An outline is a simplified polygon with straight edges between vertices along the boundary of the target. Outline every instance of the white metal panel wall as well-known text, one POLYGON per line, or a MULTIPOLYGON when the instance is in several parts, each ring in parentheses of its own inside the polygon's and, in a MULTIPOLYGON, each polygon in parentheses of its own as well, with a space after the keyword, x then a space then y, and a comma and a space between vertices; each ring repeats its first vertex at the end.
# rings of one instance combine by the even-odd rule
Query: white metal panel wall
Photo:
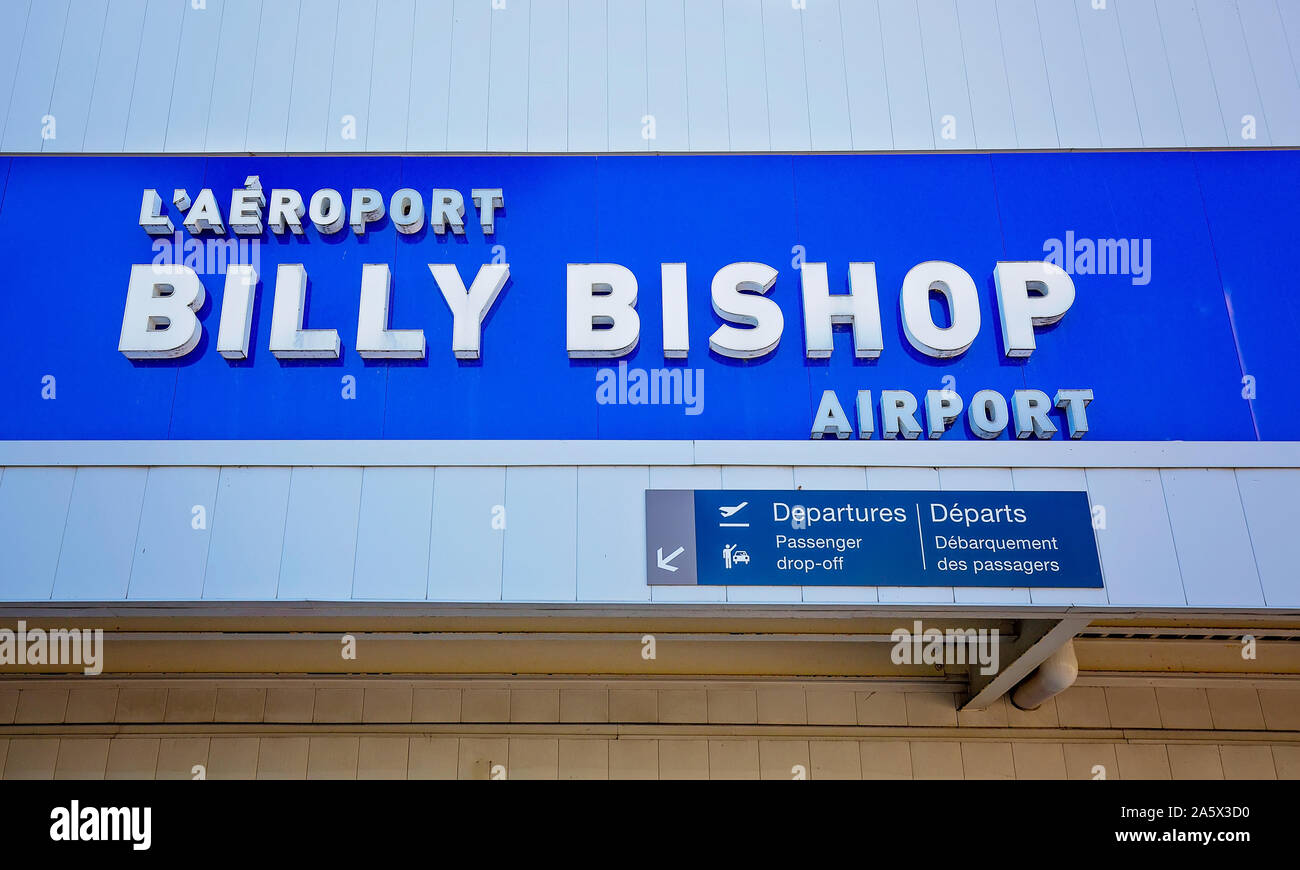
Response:
POLYGON ((148 472, 132 561, 128 598, 143 598, 159 600, 195 600, 201 597, 210 543, 211 526, 208 515, 215 500, 219 476, 218 468, 151 468, 148 472))
POLYGON ((395 600, 423 600, 426 595, 435 472, 428 468, 401 469, 370 467, 363 471, 352 596, 357 598, 395 600))
POLYGON ((0 146, 5 151, 601 151, 888 150, 1300 145, 1300 5, 1287 0, 1110 0, 1099 10, 1091 0, 578 0, 205 0, 197 10, 189 0, 0 0, 0 146))
POLYGON ((277 593, 286 524, 291 468, 222 468, 210 518, 211 529, 202 595, 204 600, 273 600, 277 593))
POLYGON ((300 10, 299 0, 277 0, 263 3, 259 23, 255 59, 253 63, 253 83, 244 136, 245 147, 230 149, 236 151, 280 151, 286 148, 289 112, 292 96, 291 81, 296 58, 295 46, 300 10))
POLYGON ((1292 608, 1300 606, 1300 543, 1291 527, 1289 501, 1300 473, 1297 469, 1206 469, 905 467, 655 466, 592 467, 206 468, 13 467, 0 474, 0 539, 8 543, 0 568, 0 600, 396 600, 570 602, 688 601, 1004 605, 1078 605, 1292 608), (1097 532, 1105 590, 987 588, 649 587, 645 586, 644 488, 1087 490, 1102 527, 1097 532))
MULTIPOLYGON (((650 487, 657 489, 720 489, 722 485, 721 466, 694 465, 690 466, 656 466, 649 469, 650 487)), ((656 586, 651 589, 651 600, 657 602, 725 602, 727 597, 727 587, 717 586, 656 586)))
POLYGON ((5 595, 17 600, 48 600, 51 595, 61 547, 63 531, 60 527, 66 519, 75 475, 74 469, 10 468, 0 479, 0 527, 5 529, 5 555, 0 567, 5 595))
POLYGON ((33 5, 27 18, 17 68, 8 102, 12 117, 16 119, 13 124, 7 124, 0 146, 7 151, 37 151, 47 125, 47 110, 52 102, 52 95, 69 15, 69 0, 47 0, 33 5))
MULTIPOLYGON (((1080 468, 1014 468, 1012 472, 1013 489, 1027 491, 1088 491, 1087 471, 1080 468)), ((1108 603, 1107 589, 1030 589, 1032 603, 1037 605, 1090 604, 1104 605, 1108 603)))

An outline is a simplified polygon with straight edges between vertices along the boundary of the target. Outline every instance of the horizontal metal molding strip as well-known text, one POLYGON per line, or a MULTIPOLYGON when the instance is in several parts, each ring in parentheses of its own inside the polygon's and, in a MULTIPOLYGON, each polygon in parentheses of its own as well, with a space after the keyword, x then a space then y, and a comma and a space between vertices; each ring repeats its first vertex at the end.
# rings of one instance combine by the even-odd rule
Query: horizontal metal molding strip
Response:
POLYGON ((689 466, 694 465, 769 466, 1099 468, 1300 468, 1300 442, 1049 442, 729 441, 334 440, 225 440, 217 441, 135 440, 127 441, 0 441, 0 466, 689 466))
POLYGON ((858 740, 959 741, 1106 743, 1251 744, 1300 743, 1300 731, 1259 731, 1099 728, 825 725, 708 723, 388 723, 177 723, 71 723, 0 726, 0 737, 13 739, 51 737, 103 737, 127 739, 145 738, 383 736, 559 738, 664 739, 711 738, 858 740))
POLYGON ((1170 152, 1204 153, 1300 150, 1300 145, 1288 143, 1224 147, 1218 145, 1196 146, 1164 145, 1138 146, 1029 148, 945 148, 940 151, 933 149, 820 149, 718 150, 622 150, 548 151, 490 150, 385 150, 379 151, 309 150, 305 151, 260 149, 236 151, 210 150, 132 151, 60 151, 0 150, 2 157, 27 157, 56 156, 60 158, 151 157, 166 155, 224 158, 241 157, 331 157, 544 157, 661 156, 856 156, 864 155, 911 156, 940 153, 948 155, 1017 154, 1050 154, 1170 152))

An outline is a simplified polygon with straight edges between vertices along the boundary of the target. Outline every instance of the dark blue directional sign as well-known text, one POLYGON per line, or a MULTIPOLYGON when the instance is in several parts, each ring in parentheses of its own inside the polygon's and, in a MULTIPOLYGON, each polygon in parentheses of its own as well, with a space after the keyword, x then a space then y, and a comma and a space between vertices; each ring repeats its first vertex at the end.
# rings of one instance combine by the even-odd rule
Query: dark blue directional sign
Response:
POLYGON ((647 574, 650 585, 738 585, 1102 587, 1103 583, 1087 493, 1079 492, 651 490, 647 492, 647 574))

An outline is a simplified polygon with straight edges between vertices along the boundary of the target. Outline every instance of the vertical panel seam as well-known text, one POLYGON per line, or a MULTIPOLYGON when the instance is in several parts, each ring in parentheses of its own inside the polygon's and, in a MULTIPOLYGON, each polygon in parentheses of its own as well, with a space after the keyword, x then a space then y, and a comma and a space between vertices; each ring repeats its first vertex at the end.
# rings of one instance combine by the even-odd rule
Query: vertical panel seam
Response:
POLYGON ((974 102, 971 95, 969 82, 970 74, 964 48, 964 37, 961 26, 959 13, 954 1, 953 7, 953 18, 960 52, 963 83, 966 89, 968 118, 972 131, 972 142, 977 149, 979 145, 978 129, 975 120, 974 102))
POLYGON ((372 35, 370 61, 367 75, 365 93, 366 105, 365 116, 363 122, 365 127, 366 137, 362 150, 368 150, 369 136, 371 129, 371 119, 373 104, 374 59, 378 33, 378 6, 376 5, 375 20, 372 21, 372 35))
POLYGON ((1004 78, 1007 85, 1007 105, 1011 113, 1012 133, 1018 149, 1022 144, 1016 120, 1015 101, 1012 95, 1011 86, 1011 78, 1006 65, 1006 53, 1005 40, 1000 25, 1000 12, 998 4, 994 2, 990 7, 993 13, 994 23, 998 37, 997 43, 999 58, 1001 62, 1004 78))
POLYGON ((1247 67, 1250 72, 1251 79, 1260 113, 1264 116, 1266 126, 1268 129, 1269 143, 1273 144, 1274 136, 1272 128, 1267 125, 1268 110, 1259 87, 1259 80, 1254 67, 1253 56, 1246 34, 1244 24, 1238 11, 1238 7, 1234 4, 1228 7, 1232 13, 1242 40, 1242 45, 1245 50, 1245 59, 1247 67))
MULTIPOLYGON (((686 148, 689 153, 691 149, 690 140, 690 103, 689 98, 690 84, 689 61, 689 41, 686 26, 686 0, 682 0, 683 70, 683 78, 685 102, 685 112, 684 125, 686 133, 686 148)), ((649 59, 647 55, 647 81, 649 76, 649 59)))
POLYGON ((512 470, 508 467, 502 470, 502 504, 505 511, 505 523, 501 543, 501 557, 499 561, 499 601, 505 602, 504 587, 506 555, 509 531, 508 485, 512 470))
MULTIPOLYGON (((261 38, 263 34, 263 28, 259 26, 253 53, 253 68, 250 72, 249 81, 249 98, 247 107, 243 114, 243 133, 240 140, 247 144, 247 136, 251 115, 253 94, 255 86, 256 60, 260 52, 261 38)), ((260 24, 264 0, 259 0, 257 20, 260 24)), ((211 119, 211 105, 209 111, 209 128, 211 119)), ((295 41, 295 54, 296 52, 296 39, 295 41)), ((214 77, 216 72, 214 67, 214 77)), ((210 128, 208 134, 210 135, 210 128)))
MULTIPOLYGON (((1076 26, 1076 33, 1085 70, 1085 74, 1089 99, 1092 109, 1094 122, 1098 136, 1098 147, 1104 147, 1102 128, 1098 111, 1094 85, 1092 79, 1082 27, 1078 14, 1078 8, 1076 4, 1072 9, 1076 26)), ((1124 61, 1127 65, 1127 57, 1124 61)))
POLYGON ((717 0, 715 8, 719 10, 722 35, 721 53, 723 62, 723 90, 725 114, 727 121, 726 127, 727 133, 727 144, 726 151, 732 151, 731 141, 729 79, 728 70, 729 66, 726 48, 727 43, 726 36, 726 23, 725 0, 717 0))
POLYGON ((757 5, 760 19, 760 34, 763 34, 763 49, 762 53, 764 77, 764 96, 763 103, 765 111, 767 126, 767 151, 772 149, 772 137, 771 120, 772 114, 770 102, 772 94, 768 67, 766 47, 766 38, 764 6, 760 1, 757 5))
POLYGON ((650 146, 650 139, 644 135, 644 116, 652 113, 650 107, 650 87, 649 83, 650 77, 649 34, 647 4, 643 1, 642 6, 643 44, 644 74, 644 93, 642 131, 643 146, 641 150, 648 152, 652 150, 650 146))
POLYGON ((932 149, 938 150, 940 146, 936 142, 934 136, 934 112, 928 78, 928 69, 925 60, 925 42, 924 33, 920 18, 919 5, 914 1, 912 6, 916 16, 917 35, 921 50, 918 58, 921 67, 927 106, 926 126, 932 149))
POLYGON ((203 572, 200 582, 199 601, 205 600, 206 581, 211 555, 211 546, 215 531, 215 521, 218 515, 218 508, 221 486, 221 482, 224 471, 223 467, 217 466, 215 488, 212 499, 212 515, 207 532, 207 544, 203 564, 203 572))
POLYGON ((357 520, 354 532, 354 547, 348 600, 355 600, 355 590, 357 563, 357 554, 359 550, 361 517, 364 509, 364 503, 365 487, 368 469, 363 467, 358 469, 361 475, 361 480, 358 492, 358 499, 357 520))
POLYGON ((142 526, 145 503, 147 498, 149 479, 154 468, 145 468, 145 481, 141 491, 141 495, 137 517, 136 531, 132 541, 132 547, 131 558, 127 574, 127 584, 124 596, 124 600, 130 597, 131 582, 133 577, 134 563, 140 545, 140 533, 142 526))
POLYGON ((1188 145, 1187 129, 1182 117, 1181 106, 1178 100, 1178 88, 1175 79, 1166 39, 1163 30, 1163 25, 1161 21, 1158 8, 1153 3, 1152 8, 1161 42, 1161 46, 1169 76, 1171 88, 1174 94, 1174 105, 1179 118, 1180 127, 1182 131, 1184 147, 1188 145))
MULTIPOLYGON (((176 48, 172 68, 172 76, 168 88, 168 100, 167 115, 163 123, 162 134, 163 149, 165 150, 172 106, 174 100, 176 75, 179 64, 181 47, 184 43, 186 16, 182 7, 181 16, 181 27, 176 39, 176 48)), ((141 48, 141 54, 147 49, 142 39, 141 48)), ((128 114, 128 134, 129 132, 129 118, 128 114)))
POLYGON ((426 554, 425 563, 425 592, 424 601, 432 600, 433 554, 434 528, 436 521, 436 510, 439 467, 431 467, 431 478, 429 498, 430 519, 427 525, 428 533, 425 543, 426 554))
MULTIPOLYGON (((1103 581, 1103 588, 1108 606, 1114 604, 1110 597, 1112 589, 1110 584, 1112 578, 1108 577, 1106 566, 1105 550, 1097 539, 1095 525, 1093 533, 1098 555, 1098 559, 1103 581)), ((1095 507, 1093 487, 1090 474, 1091 469, 1086 468, 1082 469, 1084 477, 1084 484, 1087 495, 1090 511, 1090 522, 1092 519, 1091 512, 1095 507)), ((1107 509, 1102 504, 1103 512, 1107 509)))
POLYGON ((582 467, 574 466, 574 492, 575 496, 574 525, 574 601, 581 600, 580 593, 583 583, 580 575, 583 569, 583 561, 580 557, 581 551, 582 506, 581 487, 582 467))
POLYGON ((805 111, 809 136, 809 150, 815 150, 815 142, 813 133, 811 100, 808 79, 808 64, 805 20, 804 9, 799 13, 800 33, 799 43, 805 96, 805 111))
POLYGON ((574 478, 574 528, 573 543, 574 547, 572 552, 573 558, 572 566, 574 579, 573 594, 573 601, 578 601, 578 573, 579 563, 578 559, 580 530, 579 513, 579 467, 573 466, 574 478))
POLYGON ((522 91, 524 104, 522 123, 525 153, 530 151, 529 108, 531 97, 531 55, 532 41, 531 18, 532 4, 531 0, 528 7, 528 18, 524 31, 525 53, 525 61, 523 71, 524 82, 522 91))
POLYGON ((486 91, 484 104, 485 112, 483 147, 484 152, 491 150, 490 128, 491 128, 492 63, 495 23, 496 18, 495 13, 497 11, 493 5, 489 5, 487 34, 488 50, 488 57, 487 70, 485 75, 486 81, 486 91))
POLYGON ((604 0, 604 14, 603 18, 604 28, 604 38, 602 44, 602 54, 604 65, 604 72, 603 79, 605 92, 606 116, 604 127, 605 151, 610 151, 610 138, 609 129, 612 116, 609 104, 610 97, 609 72, 609 13, 608 0, 604 0))
POLYGON ((570 0, 559 0, 563 5, 565 12, 564 34, 565 40, 565 78, 564 101, 565 110, 564 125, 564 146, 563 151, 567 154, 570 150, 570 127, 572 122, 570 113, 571 89, 570 62, 572 45, 570 0))
POLYGON ((85 142, 89 126, 90 114, 94 105, 94 95, 97 88, 99 66, 102 56, 104 37, 108 29, 108 19, 112 6, 112 0, 106 0, 105 15, 101 28, 99 44, 94 65, 91 69, 91 86, 83 125, 82 136, 78 151, 85 152, 85 142))
MULTIPOLYGON (((63 24, 60 30, 60 44, 51 78, 50 91, 49 97, 46 103, 46 115, 50 114, 53 107, 53 102, 57 87, 59 70, 61 66, 63 50, 66 43, 67 28, 71 10, 71 1, 65 7, 65 14, 63 24)), ((45 143, 51 140, 42 139, 42 143, 39 150, 43 152, 45 148, 45 143)), ((102 27, 101 29, 101 45, 102 43, 102 27)))
POLYGON ((1142 116, 1138 108, 1133 80, 1131 65, 1129 59, 1128 46, 1123 33, 1122 19, 1118 5, 1115 9, 1115 17, 1116 29, 1125 66, 1125 72, 1134 106, 1134 112, 1138 127, 1139 141, 1144 145, 1146 144, 1145 135, 1143 131, 1142 116))
POLYGON ((328 91, 326 95, 326 108, 324 121, 323 138, 321 145, 321 150, 328 150, 330 137, 329 132, 332 125, 332 119, 335 72, 337 57, 337 45, 339 37, 339 21, 341 16, 342 0, 336 4, 336 11, 335 26, 331 40, 330 81, 328 91))
POLYGON ((1044 80, 1049 98, 1049 108, 1052 114, 1053 126, 1056 136, 1058 148, 1065 148, 1061 140, 1061 134, 1058 117, 1055 108, 1055 101, 1051 85, 1051 77, 1047 67, 1045 55, 1043 49, 1043 40, 1041 22, 1037 9, 1036 3, 1031 3, 1030 7, 1032 10, 1035 22, 1035 29, 1038 36, 1036 48, 1043 63, 1044 80))
POLYGON ((1181 589, 1184 599, 1184 603, 1188 604, 1186 581, 1186 576, 1181 565, 1181 556, 1178 545, 1177 536, 1172 517, 1172 513, 1170 509, 1165 476, 1166 469, 1155 469, 1166 513, 1166 519, 1171 538, 1181 589))
MULTIPOLYGON (((365 479, 365 468, 361 467, 356 468, 361 478, 358 488, 357 508, 354 515, 355 520, 354 531, 354 541, 351 577, 354 584, 357 561, 357 554, 359 547, 359 536, 362 504, 361 504, 365 479)), ((352 594, 352 589, 350 585, 349 600, 351 600, 352 594)))
POLYGON ((73 469, 73 479, 69 489, 67 501, 65 506, 63 530, 59 540, 59 548, 56 558, 54 572, 50 580, 50 592, 47 598, 53 600, 53 590, 57 584, 58 570, 60 565, 73 499, 76 489, 76 482, 82 469, 78 467, 73 469))
POLYGON ((890 150, 898 150, 892 117, 892 103, 889 93, 889 81, 888 64, 885 60, 883 26, 878 0, 871 0, 875 5, 876 14, 877 32, 880 48, 880 64, 883 77, 885 104, 886 112, 890 128, 890 150))
POLYGON ((845 26, 843 21, 842 6, 839 0, 834 0, 836 12, 838 35, 841 48, 842 70, 845 87, 846 99, 845 109, 848 124, 850 149, 852 149, 854 141, 852 102, 852 96, 847 69, 848 65, 847 54, 847 48, 844 41, 845 26))
MULTIPOLYGON (((282 150, 287 153, 287 148, 289 121, 292 116, 294 90, 293 82, 296 66, 298 47, 302 37, 301 25, 302 19, 302 9, 301 0, 299 1, 297 21, 295 27, 295 35, 294 48, 289 71, 289 103, 286 109, 284 136, 282 150)), ((247 133, 245 146, 247 150, 247 133)), ((255 62, 255 74, 256 72, 256 60, 255 62)), ((251 104, 250 106, 250 118, 251 116, 251 104)))
POLYGON ((449 8, 451 20, 447 42, 448 48, 446 60, 447 64, 447 97, 444 124, 444 141, 443 152, 447 152, 450 139, 451 92, 452 72, 452 48, 455 44, 455 33, 456 9, 454 3, 449 8))
POLYGON ((1219 114, 1221 123, 1224 127, 1225 138, 1230 148, 1232 146, 1233 139, 1227 123, 1223 98, 1218 85, 1214 70, 1214 64, 1204 34, 1204 29, 1194 3, 1189 5, 1189 11, 1197 26, 1197 31, 1201 38, 1201 43, 1206 59, 1206 66, 1209 73, 1216 100, 1220 109, 1219 114))
POLYGON ((1288 58, 1298 85, 1300 85, 1300 62, 1291 49, 1291 38, 1287 31, 1285 18, 1281 14, 1281 7, 1277 4, 1279 0, 1275 0, 1275 8, 1277 12, 1277 17, 1282 31, 1286 57, 1288 58))
POLYGON ((1246 533, 1256 571, 1256 576, 1261 595, 1261 599, 1265 607, 1269 606, 1268 597, 1263 581, 1263 573, 1260 567, 1249 519, 1246 510, 1244 499, 1241 492, 1239 473, 1238 469, 1230 469, 1237 495, 1243 523, 1246 533))
POLYGON ((284 570, 285 544, 289 516, 292 506, 294 478, 298 469, 290 466, 288 483, 286 490, 285 507, 280 538, 280 549, 279 568, 277 574, 275 591, 273 600, 279 600, 279 592, 284 570))
MULTIPOLYGON (((207 111, 203 120, 204 127, 203 136, 204 149, 206 152, 206 145, 211 116, 212 98, 215 91, 215 84, 217 76, 217 66, 220 56, 221 38, 224 27, 224 17, 229 3, 234 0, 226 0, 222 5, 216 36, 216 44, 214 50, 211 78, 207 103, 207 111)), ((170 134, 170 128, 164 134, 164 148, 166 148, 166 139, 170 134)), ((175 75, 173 81, 173 97, 175 93, 175 75)), ((170 102, 169 104, 169 119, 170 117, 170 102)))
POLYGON ((5 123, 4 130, 7 130, 9 113, 12 109, 13 95, 17 87, 23 49, 26 44, 26 38, 30 23, 32 8, 29 0, 26 13, 24 17, 23 34, 20 39, 19 48, 15 61, 14 79, 10 87, 10 92, 6 101, 5 123))
MULTIPOLYGON (((411 33, 410 50, 411 68, 406 71, 407 95, 405 114, 403 118, 404 123, 403 142, 403 152, 408 152, 410 143, 410 131, 411 97, 413 89, 411 79, 411 72, 415 66, 416 22, 418 18, 418 0, 412 0, 411 5, 412 12, 410 29, 411 33)), ((372 81, 372 102, 373 100, 373 79, 372 81)))
MULTIPOLYGON (((204 131, 202 139, 202 153, 208 153, 208 141, 211 128, 212 112, 212 98, 215 91, 215 82, 220 64, 224 33, 224 16, 228 5, 222 4, 222 17, 218 27, 214 56, 212 76, 212 82, 210 86, 207 109, 204 122, 204 131)), ((226 3, 236 2, 236 0, 226 0, 226 3)), ((256 42, 253 53, 256 58, 256 42)), ((260 29, 259 27, 258 38, 260 42, 260 29)))

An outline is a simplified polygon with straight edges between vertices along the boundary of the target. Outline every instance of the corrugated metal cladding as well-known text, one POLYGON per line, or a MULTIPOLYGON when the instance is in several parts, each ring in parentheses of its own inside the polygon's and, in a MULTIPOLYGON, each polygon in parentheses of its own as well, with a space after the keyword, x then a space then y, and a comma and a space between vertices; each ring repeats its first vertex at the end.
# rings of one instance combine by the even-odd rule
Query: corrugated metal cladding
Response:
POLYGON ((0 520, 8 564, 0 570, 0 601, 364 601, 881 604, 1292 608, 1300 606, 1300 544, 1286 520, 1300 469, 1007 468, 652 466, 600 467, 81 467, 0 469, 0 520), (1106 515, 1097 536, 1106 588, 649 586, 645 583, 645 508, 639 493, 647 488, 797 489, 1085 490, 1106 515), (496 505, 508 508, 509 523, 497 529, 488 521, 496 505), (209 521, 201 531, 190 526, 195 506, 202 506, 209 521))
POLYGON ((273 152, 374 151, 559 152, 1005 149, 1300 146, 1300 5, 1290 0, 769 0, 60 0, 1 0, 0 5, 0 150, 7 152, 273 152))

